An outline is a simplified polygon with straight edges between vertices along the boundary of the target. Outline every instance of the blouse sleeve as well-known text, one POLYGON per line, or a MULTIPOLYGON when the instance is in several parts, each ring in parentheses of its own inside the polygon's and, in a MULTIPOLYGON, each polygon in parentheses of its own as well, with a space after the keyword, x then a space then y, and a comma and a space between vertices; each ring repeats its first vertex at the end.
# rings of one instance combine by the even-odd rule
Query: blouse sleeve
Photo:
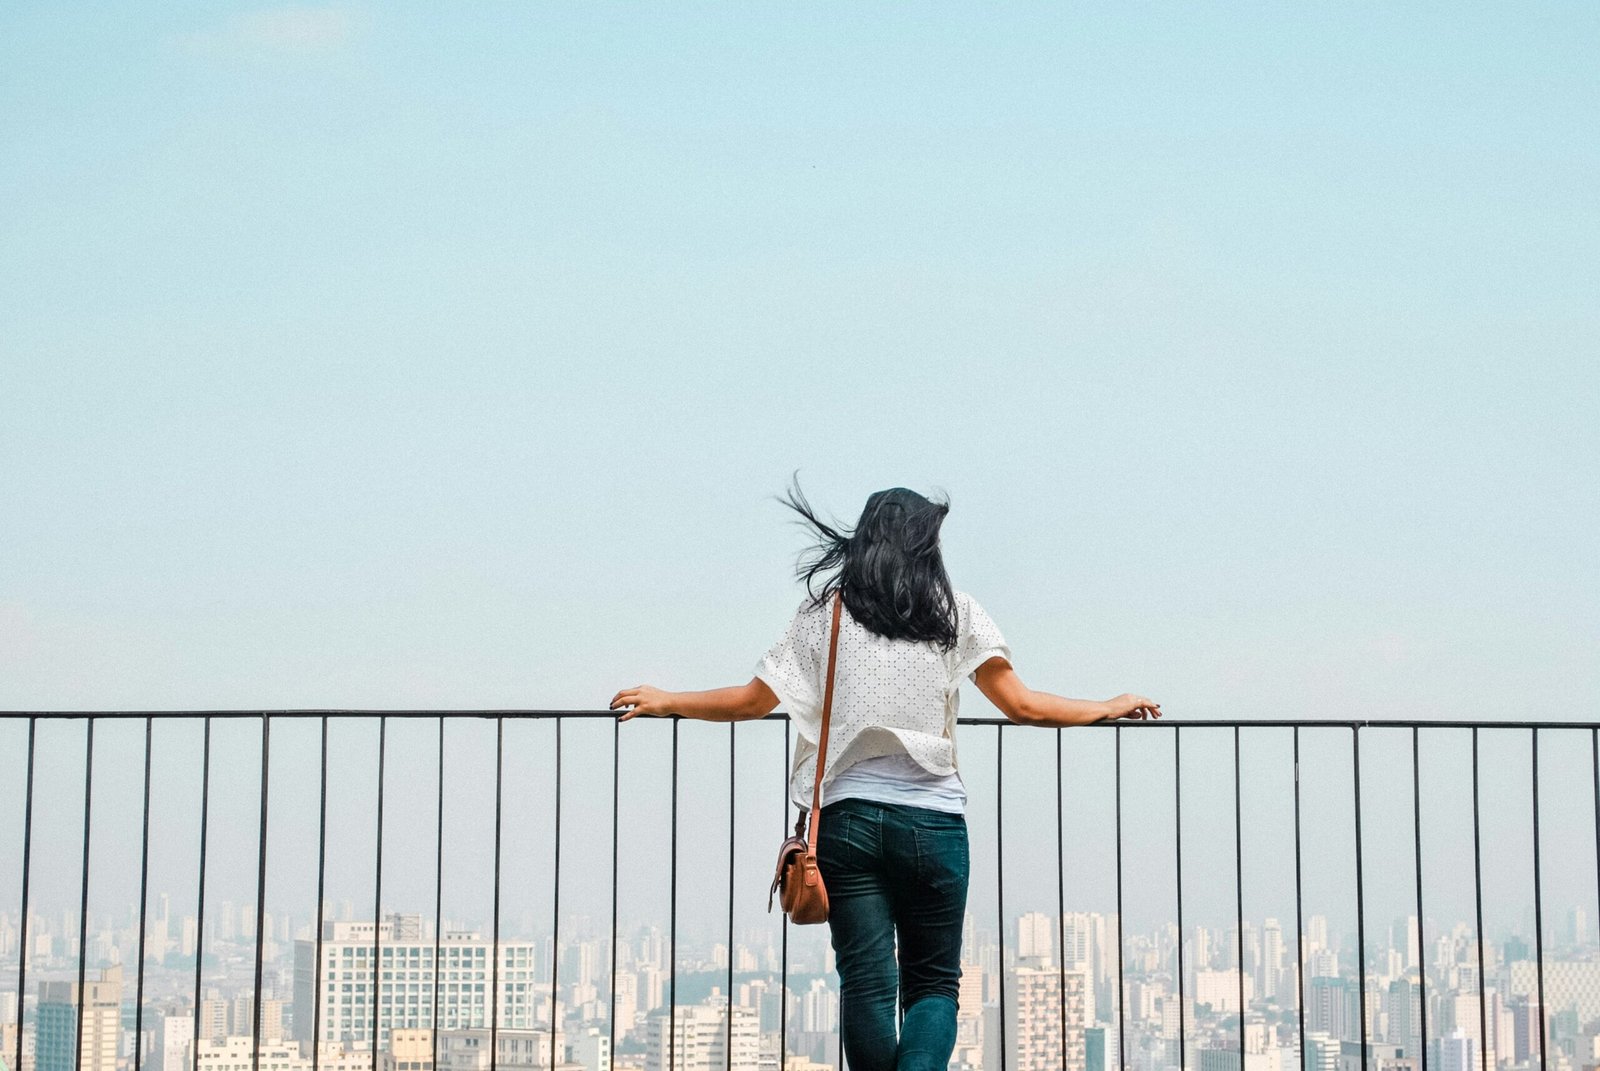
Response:
POLYGON ((975 681, 975 670, 992 657, 1000 657, 1011 662, 1011 651, 995 623, 977 602, 963 593, 958 606, 958 622, 959 632, 957 645, 950 655, 953 665, 950 675, 952 688, 965 676, 975 681))
POLYGON ((816 623, 821 619, 806 599, 801 603, 784 633, 760 659, 756 665, 754 675, 766 683, 778 698, 784 710, 792 716, 808 719, 820 716, 821 700, 821 636, 816 623))

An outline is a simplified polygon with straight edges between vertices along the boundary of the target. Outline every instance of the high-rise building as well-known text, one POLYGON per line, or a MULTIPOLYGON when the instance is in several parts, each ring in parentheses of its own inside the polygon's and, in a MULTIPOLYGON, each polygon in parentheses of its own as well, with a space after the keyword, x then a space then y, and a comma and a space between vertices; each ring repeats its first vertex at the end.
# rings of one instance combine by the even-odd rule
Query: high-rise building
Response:
POLYGON ((1433 1042, 1435 1049, 1435 1057, 1429 1061, 1430 1068, 1438 1068, 1438 1071, 1477 1071, 1479 1064, 1476 1038, 1458 1029, 1433 1042))
POLYGON ((1284 945, 1281 925, 1276 918, 1267 918, 1263 927, 1263 953, 1260 974, 1261 994, 1268 999, 1282 999, 1293 980, 1284 978, 1284 945))
POLYGON ((1339 1041, 1323 1031, 1306 1030, 1305 1039, 1305 1049, 1302 1062, 1304 1071, 1339 1071, 1341 1048, 1339 1041))
POLYGON ((710 1002, 694 1005, 679 1005, 671 1016, 663 1011, 649 1017, 645 1071, 732 1071, 756 1066, 759 1048, 759 1028, 755 1009, 736 1005, 714 996, 710 1002))
POLYGON ((1359 1019, 1360 1013, 1358 988, 1354 980, 1332 977, 1314 977, 1307 980, 1305 1018, 1307 1030, 1322 1032, 1335 1039, 1359 1038, 1359 1019))
POLYGON ((1401 1047, 1407 1057, 1420 1057, 1421 1041, 1421 988, 1411 977, 1392 980, 1387 991, 1385 1005, 1388 1026, 1385 1037, 1388 1041, 1401 1047))
POLYGON ((190 1047, 194 1040, 194 1016, 172 1005, 161 1015, 156 1030, 155 1057, 155 1071, 187 1071, 191 1064, 190 1047))
MULTIPOLYGON (((1098 931, 1103 930, 1103 916, 1080 912, 1066 913, 1062 919, 1063 941, 1062 960, 1067 969, 1088 970, 1098 943, 1098 931)), ((1114 972, 1114 958, 1108 967, 1114 972)))
POLYGON ((1089 1024, 1084 1017, 1084 998, 1088 975, 1080 970, 1063 971, 1057 967, 1036 962, 1017 966, 1006 971, 1005 1029, 988 1038, 984 1067, 1002 1066, 997 1048, 1003 1037, 1008 1047, 1006 1067, 1015 1071, 1086 1071, 1084 1031, 1089 1024), (1065 1031, 1063 1035, 1062 978, 1065 982, 1065 1031))
MULTIPOLYGON (((1235 969, 1222 970, 1202 970, 1195 972, 1195 988, 1194 999, 1197 1004, 1209 1004, 1215 1014, 1231 1014, 1240 1011, 1240 993, 1241 977, 1235 969)), ((1242 980, 1246 1005, 1253 997, 1253 981, 1247 974, 1242 980)))
POLYGON ((1506 1002, 1512 1016, 1514 1035, 1514 1048, 1511 1055, 1514 1061, 1520 1063, 1538 1056, 1541 1043, 1541 1024, 1540 1007, 1537 997, 1532 995, 1516 995, 1506 1002))
MULTIPOLYGON (((374 925, 370 922, 324 922, 320 971, 313 970, 317 942, 297 940, 294 974, 294 1034, 297 1041, 310 1042, 315 1014, 321 1041, 340 1041, 370 1050, 375 1016, 380 1049, 393 1029, 434 1028, 434 1004, 438 1004, 438 1028, 446 1031, 490 1026, 490 989, 494 985, 491 941, 476 932, 446 933, 439 939, 440 977, 436 978, 433 940, 395 937, 395 932, 414 932, 401 916, 392 916, 377 928, 376 940, 383 975, 381 992, 375 991, 373 965, 374 925)), ((538 1025, 540 1009, 549 987, 537 985, 535 942, 501 940, 498 955, 498 1024, 501 1031, 529 1030, 538 1025)))
POLYGON ((1051 961, 1054 947, 1053 925, 1050 916, 1041 912, 1029 912, 1018 917, 1017 957, 1024 959, 1037 959, 1047 963, 1051 961))
POLYGON ((808 1032, 835 1032, 838 1028, 838 997, 823 978, 815 978, 802 999, 799 1028, 808 1032))
POLYGON ((119 964, 101 970, 99 980, 85 980, 82 999, 81 1051, 79 1045, 80 992, 77 981, 47 981, 40 983, 35 1024, 35 1071, 117 1071, 117 1048, 120 1026, 120 1009, 122 990, 122 969, 119 964))

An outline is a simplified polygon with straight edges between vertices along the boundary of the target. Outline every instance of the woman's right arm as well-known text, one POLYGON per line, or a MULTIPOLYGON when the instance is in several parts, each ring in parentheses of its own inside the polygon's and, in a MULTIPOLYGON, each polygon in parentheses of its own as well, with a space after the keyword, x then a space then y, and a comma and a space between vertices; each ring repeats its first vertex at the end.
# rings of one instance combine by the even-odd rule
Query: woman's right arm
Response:
POLYGON ((1124 717, 1139 719, 1160 717, 1160 705, 1142 696, 1127 693, 1106 701, 1072 699, 1026 687, 1005 658, 995 657, 987 660, 975 671, 976 683, 985 696, 1010 720, 1016 723, 1049 727, 1077 725, 1124 717))

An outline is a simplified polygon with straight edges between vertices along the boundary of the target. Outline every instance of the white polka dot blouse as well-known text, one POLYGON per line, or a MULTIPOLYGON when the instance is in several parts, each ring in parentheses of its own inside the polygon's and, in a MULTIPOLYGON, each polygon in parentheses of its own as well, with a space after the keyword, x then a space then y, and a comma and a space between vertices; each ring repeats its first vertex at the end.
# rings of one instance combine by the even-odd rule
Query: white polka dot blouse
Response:
MULTIPOLYGON (((968 594, 955 591, 959 641, 948 653, 932 641, 892 640, 872 632, 854 620, 847 606, 842 614, 824 786, 847 767, 865 758, 905 753, 932 774, 946 775, 958 770, 954 734, 958 711, 960 682, 991 657, 1011 658, 1010 651, 995 623, 968 594)), ((795 725, 798 740, 790 773, 790 796, 799 807, 810 807, 821 721, 832 599, 814 608, 808 595, 801 603, 783 636, 759 659, 754 674, 771 688, 795 725)))

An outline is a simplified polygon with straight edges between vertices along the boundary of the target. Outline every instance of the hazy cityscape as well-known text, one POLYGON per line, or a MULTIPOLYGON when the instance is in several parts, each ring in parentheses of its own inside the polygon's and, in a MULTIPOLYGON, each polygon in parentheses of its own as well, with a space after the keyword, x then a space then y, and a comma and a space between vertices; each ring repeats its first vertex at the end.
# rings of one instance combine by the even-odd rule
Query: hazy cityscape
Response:
MULTIPOLYGON (((653 923, 619 933, 613 985, 608 917, 598 910, 562 918, 561 944, 501 936, 496 981, 486 928, 446 921, 436 935, 432 914, 387 912, 378 927, 350 901, 326 901, 320 942, 312 918, 266 914, 258 942, 255 905, 223 902, 205 908, 203 973, 196 1028, 197 919, 173 912, 170 894, 151 894, 141 1009, 136 1009, 137 904, 119 916, 89 919, 80 1051, 78 1044, 78 921, 73 912, 31 916, 20 1071, 282 1071, 371 1069, 375 1019, 378 1067, 390 1071, 555 1067, 561 1071, 823 1068, 838 1065, 838 1001, 831 949, 816 958, 792 942, 786 952, 770 932, 726 941, 692 940, 653 923), (374 945, 383 965, 383 987, 374 1007, 372 972, 374 945), (259 943, 263 999, 252 1000, 259 943)), ((1117 918, 1097 912, 1023 913, 1007 918, 1005 940, 967 913, 958 1043, 952 1066, 963 1071, 1104 1071, 1125 1066, 1130 1071, 1278 1071, 1358 1071, 1363 1065, 1359 1041, 1365 1030, 1371 1071, 1514 1071, 1519 1068, 1580 1071, 1600 1065, 1600 970, 1588 913, 1576 908, 1545 922, 1544 975, 1550 1050, 1541 1055, 1537 966, 1531 938, 1516 934, 1483 946, 1485 1007, 1479 1008, 1478 946, 1470 923, 1428 921, 1421 963, 1416 917, 1368 921, 1364 1024, 1353 934, 1332 933, 1325 915, 1308 915, 1298 936, 1293 918, 1247 919, 1243 932, 1243 1052, 1241 1058, 1239 944, 1234 928, 1185 927, 1181 1008, 1176 925, 1122 935, 1125 1006, 1117 1008, 1117 918), (1297 942, 1303 948, 1303 980, 1295 972, 1297 942)), ((0 962, 12 984, 0 997, 4 1036, 0 1065, 10 1069, 18 1051, 16 991, 21 919, 0 912, 0 962)))

